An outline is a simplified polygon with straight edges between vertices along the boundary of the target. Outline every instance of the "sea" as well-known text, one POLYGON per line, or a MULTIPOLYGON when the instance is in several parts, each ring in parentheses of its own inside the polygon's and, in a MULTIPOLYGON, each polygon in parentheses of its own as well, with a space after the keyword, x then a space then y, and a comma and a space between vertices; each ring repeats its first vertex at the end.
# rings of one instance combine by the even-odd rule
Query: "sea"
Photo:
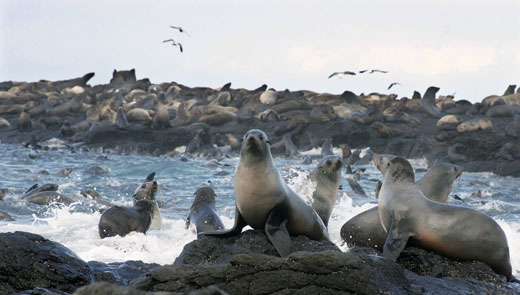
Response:
MULTIPOLYGON (((194 192, 202 186, 210 186, 215 190, 217 211, 225 226, 232 227, 234 219, 234 208, 233 180, 235 168, 238 162, 238 154, 218 160, 219 165, 205 165, 212 158, 198 157, 184 157, 181 148, 176 156, 154 156, 131 154, 122 154, 109 150, 94 152, 78 148, 73 151, 57 138, 43 143, 51 148, 46 151, 29 149, 20 145, 0 144, 0 188, 8 188, 8 194, 0 203, 0 210, 10 214, 15 221, 0 221, 0 232, 26 231, 37 234, 68 247, 85 261, 122 262, 129 260, 140 260, 146 263, 171 264, 182 251, 184 246, 197 238, 194 227, 185 228, 185 220, 194 199, 194 192), (105 207, 81 195, 79 191, 87 189, 95 190, 106 200, 117 206, 132 206, 132 196, 136 189, 152 171, 160 187, 157 196, 163 221, 162 228, 149 230, 146 234, 134 232, 122 237, 118 236, 101 239, 98 232, 98 222, 105 207), (42 185, 48 183, 58 184, 60 193, 74 200, 70 205, 55 204, 44 206, 26 203, 22 196, 34 184, 42 185), (69 176, 56 176, 64 168, 73 168, 69 176), (94 174, 90 168, 96 166, 102 168, 104 173, 94 174)), ((503 229, 508 239, 514 276, 520 277, 520 178, 498 176, 488 172, 464 172, 455 182, 447 204, 468 207, 485 213, 493 218, 503 229)), ((370 163, 352 168, 363 170, 359 182, 367 196, 358 195, 351 190, 347 180, 346 168, 342 170, 342 181, 329 224, 331 238, 344 252, 349 250, 340 238, 340 230, 343 224, 357 214, 376 206, 375 187, 378 180, 382 180, 382 174, 370 163)), ((308 177, 319 161, 320 149, 313 149, 292 158, 275 156, 275 163, 291 188, 309 203, 314 189, 308 177), (312 164, 303 164, 303 155, 309 155, 314 158, 312 164)), ((420 179, 427 168, 427 161, 423 159, 409 159, 416 170, 416 180, 420 179)), ((341 150, 334 150, 340 156, 341 150)), ((361 156, 367 151, 362 149, 361 156)))

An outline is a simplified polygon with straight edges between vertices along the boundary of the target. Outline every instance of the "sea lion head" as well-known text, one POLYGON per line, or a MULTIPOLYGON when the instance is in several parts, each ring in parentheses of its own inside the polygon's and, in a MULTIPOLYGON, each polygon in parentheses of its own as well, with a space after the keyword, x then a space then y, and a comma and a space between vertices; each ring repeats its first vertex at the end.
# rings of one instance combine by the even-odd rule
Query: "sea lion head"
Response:
POLYGON ((262 130, 255 129, 250 130, 244 135, 241 148, 240 154, 246 156, 252 156, 255 158, 263 158, 267 155, 270 155, 270 143, 267 136, 262 130))
POLYGON ((195 199, 193 203, 191 208, 195 208, 201 204, 208 204, 214 207, 215 205, 215 200, 216 194, 214 190, 210 187, 205 186, 200 188, 193 194, 195 195, 195 199))
POLYGON ((147 199, 145 200, 155 201, 156 199, 156 195, 158 188, 158 183, 155 181, 146 181, 138 187, 135 192, 133 196, 134 201, 136 202, 140 200, 147 199))
POLYGON ((388 163, 393 159, 397 157, 398 156, 387 154, 375 154, 372 156, 372 160, 375 167, 385 176, 385 174, 387 170, 388 163))
POLYGON ((325 178, 334 183, 341 181, 340 180, 341 174, 342 162, 340 158, 336 156, 328 156, 323 158, 316 168, 316 169, 312 171, 311 176, 311 180, 318 181, 325 178))
POLYGON ((386 172, 385 181, 389 180, 393 182, 410 182, 414 183, 415 181, 414 175, 414 171, 410 163, 405 159, 401 157, 396 157, 386 164, 386 172))

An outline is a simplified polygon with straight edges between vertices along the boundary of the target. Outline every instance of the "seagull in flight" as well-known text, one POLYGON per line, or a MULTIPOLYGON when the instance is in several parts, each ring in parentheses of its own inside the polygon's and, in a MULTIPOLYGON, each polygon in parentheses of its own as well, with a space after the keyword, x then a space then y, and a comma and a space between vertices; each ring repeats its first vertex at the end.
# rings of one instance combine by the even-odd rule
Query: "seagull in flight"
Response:
POLYGON ((181 43, 179 43, 172 39, 167 39, 162 41, 164 42, 162 43, 172 42, 172 44, 170 45, 175 46, 179 46, 180 51, 181 53, 183 52, 183 48, 181 43))
POLYGON ((369 72, 367 73, 372 74, 376 72, 384 73, 388 73, 388 71, 373 69, 369 70, 363 70, 359 71, 360 75, 362 73, 369 72))
POLYGON ((387 89, 389 90, 390 89, 394 86, 397 85, 402 85, 398 82, 394 82, 390 84, 387 89))
POLYGON ((332 77, 337 75, 340 78, 344 76, 345 75, 356 75, 356 73, 354 72, 349 71, 345 71, 343 72, 335 72, 330 75, 329 75, 328 79, 332 78, 332 77))
POLYGON ((186 32, 183 28, 179 26, 179 27, 169 25, 171 26, 169 27, 177 30, 179 30, 179 32, 184 33, 189 36, 191 37, 191 35, 186 32))

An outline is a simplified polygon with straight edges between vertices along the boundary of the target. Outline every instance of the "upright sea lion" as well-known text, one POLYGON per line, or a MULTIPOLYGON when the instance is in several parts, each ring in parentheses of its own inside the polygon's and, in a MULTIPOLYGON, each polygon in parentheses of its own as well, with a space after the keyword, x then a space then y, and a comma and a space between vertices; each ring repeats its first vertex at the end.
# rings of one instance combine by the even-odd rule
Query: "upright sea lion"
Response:
POLYGON ((137 188, 133 196, 134 204, 135 205, 137 201, 144 199, 150 200, 152 202, 153 212, 152 220, 150 228, 153 229, 157 229, 161 228, 162 224, 162 220, 156 199, 156 195, 158 188, 158 182, 154 181, 155 171, 147 176, 146 180, 137 188))
POLYGON ((224 229, 224 226, 222 222, 216 212, 215 203, 215 199, 216 195, 214 190, 210 187, 200 187, 195 193, 195 199, 190 209, 188 216, 186 220, 186 229, 189 229, 190 224, 194 224, 196 228, 197 233, 208 231, 212 231, 217 230, 224 229))
POLYGON ((468 208, 438 203, 426 198, 414 181, 414 171, 409 162, 398 156, 387 164, 387 170, 380 193, 379 202, 379 213, 383 227, 388 234, 383 250, 384 256, 395 261, 410 239, 414 239, 414 245, 433 251, 450 258, 458 260, 476 260, 486 263, 496 272, 505 276, 509 280, 513 279, 508 243, 505 233, 501 228, 492 218, 481 212, 468 208))
POLYGON ((0 200, 3 200, 7 194, 8 193, 8 189, 6 188, 2 188, 4 189, 0 189, 0 200))
POLYGON ((440 88, 432 86, 430 87, 429 87, 421 100, 419 108, 424 112, 434 117, 440 117, 441 114, 435 104, 435 96, 437 92, 440 88))
POLYGON ((146 233, 152 223, 153 207, 153 203, 149 200, 143 199, 137 201, 133 207, 126 207, 114 206, 104 212, 101 216, 98 226, 99 234, 101 238, 109 237, 117 235, 122 237, 131 232, 134 231, 146 233))
POLYGON ((119 107, 115 118, 115 122, 114 124, 120 129, 127 129, 129 125, 128 121, 127 121, 124 109, 121 107, 119 107))
POLYGON ((199 233, 203 235, 230 236, 239 234, 247 224, 256 229, 264 229, 268 238, 282 257, 289 255, 291 240, 289 235, 305 235, 314 240, 330 240, 329 235, 326 228, 321 219, 315 211, 285 183, 274 163, 270 149, 270 143, 265 133, 260 130, 254 129, 249 131, 244 135, 237 167, 235 172, 234 185, 236 204, 235 223, 232 229, 199 233))
POLYGON ((328 226, 328 222, 332 212, 334 204, 335 204, 341 179, 341 172, 342 162, 340 158, 334 155, 323 158, 316 168, 311 172, 310 176, 311 180, 316 184, 316 188, 313 193, 312 198, 313 200, 311 205, 312 207, 320 217, 325 225, 328 226))
MULTIPOLYGON (((387 235, 382 226, 379 218, 378 207, 376 206, 355 216, 349 220, 342 226, 340 234, 349 247, 358 246, 372 247, 381 250, 385 242, 387 235)), ((426 197, 438 202, 446 202, 448 196, 451 192, 453 182, 461 175, 463 168, 459 166, 445 163, 441 163, 435 165, 428 170, 421 180, 416 183, 426 197)), ((374 154, 373 159, 374 165, 380 170, 384 177, 387 172, 388 163, 397 156, 391 155, 382 155, 374 154)), ((376 187, 376 196, 378 195, 378 191, 376 187)))
POLYGON ((32 127, 32 125, 31 118, 28 112, 24 110, 20 113, 19 120, 19 129, 22 130, 26 130, 30 131, 32 127))

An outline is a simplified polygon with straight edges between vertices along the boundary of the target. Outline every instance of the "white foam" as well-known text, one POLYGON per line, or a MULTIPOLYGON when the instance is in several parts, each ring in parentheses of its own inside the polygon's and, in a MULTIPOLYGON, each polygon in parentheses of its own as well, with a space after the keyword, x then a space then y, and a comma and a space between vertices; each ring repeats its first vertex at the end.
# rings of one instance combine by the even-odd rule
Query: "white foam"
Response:
POLYGON ((508 222, 501 220, 496 220, 497 222, 503 230, 506 235, 508 243, 510 254, 510 258, 513 271, 513 275, 518 278, 520 275, 520 223, 514 222, 508 222))

